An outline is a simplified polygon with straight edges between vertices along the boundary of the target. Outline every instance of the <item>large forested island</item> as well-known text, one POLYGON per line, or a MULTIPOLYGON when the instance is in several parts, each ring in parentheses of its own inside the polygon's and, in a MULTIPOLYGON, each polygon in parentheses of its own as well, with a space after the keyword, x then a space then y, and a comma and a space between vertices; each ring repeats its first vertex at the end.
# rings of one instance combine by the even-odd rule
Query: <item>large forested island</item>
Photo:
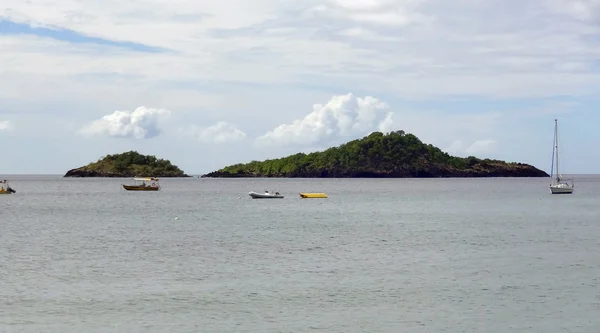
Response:
POLYGON ((142 155, 135 151, 131 151, 120 154, 108 155, 96 161, 82 167, 70 170, 63 177, 190 177, 174 165, 168 160, 157 158, 152 155, 142 155))
POLYGON ((201 177, 275 177, 290 178, 294 177, 315 178, 418 178, 449 177, 549 177, 547 173, 527 164, 487 159, 481 159, 471 156, 464 158, 451 156, 433 145, 423 143, 414 135, 399 131, 388 133, 375 132, 361 139, 351 141, 337 147, 330 148, 324 151, 307 154, 301 153, 282 158, 263 161, 255 161, 245 164, 235 164, 204 175, 201 177))

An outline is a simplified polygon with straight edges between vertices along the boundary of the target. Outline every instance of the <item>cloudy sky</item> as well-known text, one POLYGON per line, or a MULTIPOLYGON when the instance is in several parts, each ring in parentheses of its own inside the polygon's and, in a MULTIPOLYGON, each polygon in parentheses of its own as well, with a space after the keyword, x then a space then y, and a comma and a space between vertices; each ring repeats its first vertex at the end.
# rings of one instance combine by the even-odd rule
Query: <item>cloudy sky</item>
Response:
POLYGON ((62 173, 108 154, 132 150, 167 158, 190 174, 202 174, 229 164, 321 149, 369 134, 373 131, 406 130, 454 155, 487 157, 530 163, 549 172, 551 159, 554 118, 559 118, 564 173, 600 173, 600 130, 600 0, 452 0, 205 0, 201 1, 101 0, 3 0, 0 10, 0 173, 62 173))

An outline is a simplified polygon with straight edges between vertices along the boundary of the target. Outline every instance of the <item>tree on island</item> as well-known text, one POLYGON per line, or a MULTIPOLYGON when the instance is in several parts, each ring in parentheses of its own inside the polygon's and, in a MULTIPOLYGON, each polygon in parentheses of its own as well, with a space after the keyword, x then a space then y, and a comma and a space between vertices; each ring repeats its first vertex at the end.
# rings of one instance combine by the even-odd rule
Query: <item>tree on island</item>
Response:
POLYGON ((519 163, 508 163, 500 160, 482 159, 472 156, 466 158, 451 156, 435 146, 421 142, 415 135, 400 130, 386 134, 374 132, 369 135, 323 151, 308 154, 300 153, 282 158, 232 165, 207 174, 202 177, 280 177, 333 178, 384 177, 397 178, 416 177, 420 178, 441 177, 548 177, 547 173, 530 165, 519 163))
POLYGON ((141 177, 147 176, 160 177, 190 177, 168 160, 159 158, 153 155, 144 155, 140 154, 136 151, 130 151, 125 153, 109 155, 102 157, 97 161, 82 167, 70 170, 65 175, 65 177, 141 177))

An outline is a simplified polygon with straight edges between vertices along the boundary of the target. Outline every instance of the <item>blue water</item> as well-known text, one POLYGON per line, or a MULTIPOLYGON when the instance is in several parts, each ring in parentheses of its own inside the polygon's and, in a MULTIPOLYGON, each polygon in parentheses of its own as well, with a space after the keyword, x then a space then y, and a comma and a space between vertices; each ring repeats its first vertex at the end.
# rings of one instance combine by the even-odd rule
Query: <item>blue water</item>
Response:
POLYGON ((125 192, 119 185, 129 179, 64 179, 57 176, 0 176, 9 179, 17 194, 0 196, 0 332, 595 332, 600 331, 600 176, 575 176, 576 188, 574 195, 550 195, 548 179, 255 179, 161 179, 161 192, 125 192), (286 199, 251 200, 248 191, 280 191, 286 199), (327 192, 329 199, 300 199, 297 192, 327 192))

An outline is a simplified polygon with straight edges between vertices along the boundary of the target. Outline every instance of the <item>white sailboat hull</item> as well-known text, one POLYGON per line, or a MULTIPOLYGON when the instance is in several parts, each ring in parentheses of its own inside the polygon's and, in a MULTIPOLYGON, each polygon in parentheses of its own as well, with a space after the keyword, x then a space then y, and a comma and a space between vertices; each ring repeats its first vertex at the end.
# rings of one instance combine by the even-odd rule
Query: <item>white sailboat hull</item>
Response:
POLYGON ((550 185, 551 193, 554 194, 572 194, 575 188, 567 184, 552 184, 554 185, 550 185))
POLYGON ((250 197, 254 199, 280 199, 284 198, 284 196, 279 194, 265 193, 259 193, 252 191, 250 192, 249 193, 250 197))
POLYGON ((550 184, 551 194, 572 194, 574 190, 574 184, 572 179, 570 185, 568 181, 569 180, 565 181, 560 175, 559 168, 559 151, 558 128, 557 119, 555 119, 554 136, 554 140, 551 173, 552 184, 550 184), (554 168, 556 165, 556 172, 554 172, 554 168), (556 175, 556 178, 553 176, 556 175))

